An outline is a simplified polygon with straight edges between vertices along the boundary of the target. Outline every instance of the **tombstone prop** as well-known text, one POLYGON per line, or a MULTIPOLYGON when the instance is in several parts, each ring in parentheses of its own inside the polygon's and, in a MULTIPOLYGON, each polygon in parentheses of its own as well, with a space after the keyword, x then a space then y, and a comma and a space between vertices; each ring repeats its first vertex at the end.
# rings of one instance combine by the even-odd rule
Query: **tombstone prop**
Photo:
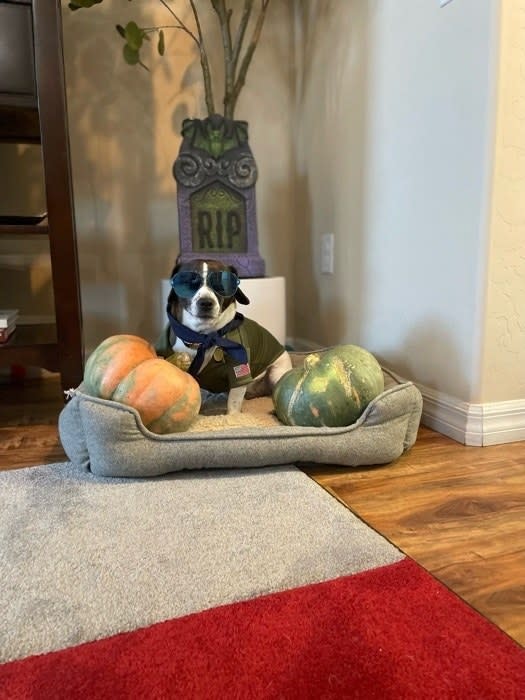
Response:
POLYGON ((241 277, 263 277, 265 273, 265 264, 258 251, 255 193, 255 185, 257 178, 257 167, 248 142, 248 122, 225 119, 219 115, 213 115, 205 119, 187 119, 183 121, 182 132, 183 140, 173 167, 173 174, 177 183, 177 194, 180 240, 180 258, 184 261, 200 258, 210 258, 234 265, 241 277))

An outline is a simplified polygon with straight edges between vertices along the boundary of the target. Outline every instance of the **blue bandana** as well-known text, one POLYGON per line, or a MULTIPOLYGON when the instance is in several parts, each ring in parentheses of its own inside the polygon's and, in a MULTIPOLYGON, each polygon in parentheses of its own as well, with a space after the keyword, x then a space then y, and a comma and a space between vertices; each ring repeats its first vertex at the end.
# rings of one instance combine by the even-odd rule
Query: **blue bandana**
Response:
POLYGON ((188 371, 192 376, 196 376, 203 363, 206 350, 214 346, 220 347, 239 364, 243 365, 248 363, 248 357, 246 349, 239 343, 230 340, 224 336, 229 332, 239 327, 244 320, 244 316, 237 312, 232 320, 222 328, 217 331, 205 334, 197 332, 185 326, 173 317, 168 306, 167 313, 171 329, 177 338, 186 343, 198 344, 197 353, 188 371))

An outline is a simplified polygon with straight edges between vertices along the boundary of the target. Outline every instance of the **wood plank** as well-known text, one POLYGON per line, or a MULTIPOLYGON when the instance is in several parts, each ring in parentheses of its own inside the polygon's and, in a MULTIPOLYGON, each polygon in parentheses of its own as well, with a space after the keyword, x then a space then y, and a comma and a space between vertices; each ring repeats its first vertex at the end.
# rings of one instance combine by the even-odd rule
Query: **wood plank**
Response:
POLYGON ((412 450, 390 465, 368 468, 348 469, 326 466, 307 466, 305 471, 358 515, 520 643, 525 645, 525 442, 480 448, 463 446, 422 426, 412 450))
POLYGON ((66 461, 67 458, 60 442, 56 426, 40 425, 26 425, 14 428, 0 428, 0 471, 26 467, 30 465, 41 465, 66 461))

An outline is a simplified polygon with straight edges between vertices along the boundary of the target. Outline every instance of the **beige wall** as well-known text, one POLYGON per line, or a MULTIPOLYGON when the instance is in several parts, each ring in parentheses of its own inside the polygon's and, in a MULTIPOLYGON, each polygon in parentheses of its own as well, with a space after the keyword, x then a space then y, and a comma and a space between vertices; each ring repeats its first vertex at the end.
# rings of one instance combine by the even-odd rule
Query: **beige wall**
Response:
POLYGON ((525 0, 503 0, 502 5, 501 30, 501 57, 499 73, 498 110, 491 224, 491 232, 487 287, 487 301, 481 398, 482 402, 525 399, 525 79, 525 0))
POLYGON ((302 216, 304 243, 298 250, 295 278, 313 281, 295 302, 296 335, 319 344, 355 342, 371 349, 386 365, 432 389, 470 403, 484 403, 525 399, 525 145, 524 30, 525 0, 457 0, 441 10, 437 2, 382 0, 375 2, 331 2, 314 0, 296 5, 302 55, 297 78, 297 128, 296 151, 299 180, 298 212, 302 216), (320 274, 320 240, 323 232, 335 232, 335 273, 331 276, 320 274))
MULTIPOLYGON (((131 332, 153 339, 158 333, 158 308, 165 303, 160 297, 160 279, 168 276, 179 249, 175 182, 170 172, 180 144, 180 128, 183 118, 205 116, 200 66, 192 40, 180 32, 167 33, 167 52, 163 59, 152 53, 147 62, 150 72, 126 65, 121 57, 121 43, 113 25, 135 19, 140 26, 171 22, 158 0, 146 0, 128 5, 117 0, 108 0, 98 8, 71 13, 63 1, 63 20, 68 104, 85 339, 87 353, 104 337, 117 332, 131 332)), ((270 6, 265 26, 235 116, 250 123, 250 143, 259 167, 257 198, 260 252, 267 263, 267 275, 286 275, 292 288, 289 270, 294 253, 293 177, 290 135, 292 126, 293 26, 291 3, 273 1, 270 6)), ((210 49, 212 63, 219 61, 220 37, 210 49)), ((216 20, 212 11, 204 20, 204 31, 216 20)), ((188 3, 181 1, 178 5, 189 23, 188 3)), ((292 325, 292 308, 288 300, 288 316, 292 325)), ((222 95, 215 95, 220 110, 222 95)))
POLYGON ((499 0, 457 0, 441 9, 437 0, 388 0, 347 2, 314 0, 296 5, 302 57, 297 86, 297 118, 298 216, 302 216, 296 264, 295 335, 322 344, 349 342, 366 346, 393 370, 432 389, 465 401, 479 401, 485 309, 485 292, 494 132, 499 0), (335 233, 335 270, 333 276, 320 273, 320 242, 323 232, 335 233))

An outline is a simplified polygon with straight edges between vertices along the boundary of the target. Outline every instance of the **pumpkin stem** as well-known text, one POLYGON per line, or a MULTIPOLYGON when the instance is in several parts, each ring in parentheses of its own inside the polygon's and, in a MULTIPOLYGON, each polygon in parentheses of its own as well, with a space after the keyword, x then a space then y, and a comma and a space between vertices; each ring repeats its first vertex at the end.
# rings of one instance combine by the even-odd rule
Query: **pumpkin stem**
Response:
POLYGON ((305 370, 306 368, 309 372, 321 359, 321 357, 319 353, 312 353, 305 358, 304 364, 305 370))

